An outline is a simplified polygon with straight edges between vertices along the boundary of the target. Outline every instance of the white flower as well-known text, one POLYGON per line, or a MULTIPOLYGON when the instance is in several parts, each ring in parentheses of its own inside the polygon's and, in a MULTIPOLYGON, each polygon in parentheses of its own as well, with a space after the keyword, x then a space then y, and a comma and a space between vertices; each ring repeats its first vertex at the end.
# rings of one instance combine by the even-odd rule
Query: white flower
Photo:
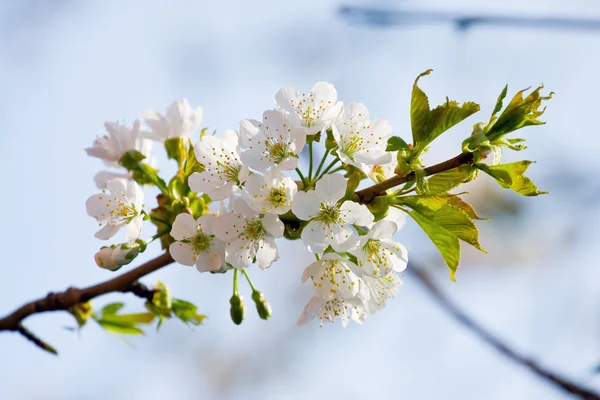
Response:
POLYGON ((366 310, 363 302, 360 298, 344 299, 335 298, 330 300, 325 300, 315 295, 309 302, 298 319, 297 326, 302 326, 313 320, 315 316, 319 316, 321 327, 324 321, 334 322, 336 318, 340 318, 344 328, 352 320, 358 323, 363 323, 366 317, 366 310))
POLYGON ((174 101, 167 110, 166 115, 162 115, 159 111, 149 111, 142 113, 142 118, 147 125, 151 128, 151 132, 147 132, 148 138, 162 142, 174 138, 189 138, 194 131, 197 130, 201 122, 203 111, 201 107, 194 110, 186 99, 174 101))
POLYGON ((216 237, 226 242, 226 261, 236 268, 246 268, 256 260, 261 269, 266 269, 279 258, 278 250, 274 240, 283 236, 284 226, 276 214, 266 214, 262 216, 257 212, 251 209, 243 199, 237 199, 234 204, 234 211, 219 215, 213 225, 213 231, 216 237))
POLYGON ((128 243, 117 245, 113 245, 109 247, 102 247, 94 256, 96 263, 99 267, 113 271, 117 270, 123 266, 132 262, 136 258, 140 251, 140 247, 138 243, 134 242, 132 243, 128 243))
POLYGON ((222 140, 213 136, 204 136, 195 146, 195 154, 198 162, 204 166, 205 170, 201 173, 195 172, 188 179, 188 184, 193 191, 205 193, 213 200, 223 200, 230 196, 234 187, 238 186, 247 179, 249 173, 248 167, 242 164, 239 155, 238 137, 236 132, 232 131, 226 131, 222 140))
POLYGON ((268 110, 263 113, 263 122, 252 120, 241 120, 240 125, 240 134, 241 146, 247 150, 241 156, 244 163, 261 172, 265 172, 269 168, 277 165, 280 170, 291 170, 297 168, 298 155, 302 150, 306 142, 306 135, 303 130, 292 126, 283 111, 277 110, 268 110))
POLYGON ((366 235, 361 236, 358 244, 356 248, 350 251, 357 259, 357 263, 360 270, 363 274, 372 278, 378 278, 389 274, 393 271, 400 272, 406 268, 408 260, 407 249, 401 244, 392 240, 392 236, 397 232, 398 228, 396 223, 386 220, 382 220, 375 223, 366 235))
POLYGON ((327 129, 340 114, 343 108, 343 103, 337 101, 337 92, 334 86, 326 82, 318 82, 313 87, 308 95, 293 88, 282 88, 275 96, 275 101, 280 108, 290 113, 290 119, 294 122, 294 126, 298 126, 303 127, 305 134, 310 135, 315 134, 327 129))
POLYGON ((101 137, 97 137, 92 146, 85 149, 88 155, 102 159, 107 165, 117 167, 119 166, 118 162, 127 151, 136 150, 148 157, 150 154, 152 143, 141 137, 140 126, 139 120, 135 120, 131 128, 125 125, 114 122, 105 122, 104 125, 108 134, 101 137))
POLYGON ((244 189, 250 206, 256 211, 263 213, 284 214, 291 209, 292 200, 297 192, 297 186, 293 179, 287 177, 282 173, 276 169, 265 173, 264 175, 256 174, 250 175, 247 180, 244 189))
POLYGON ((368 226, 373 222, 373 216, 366 206, 350 201, 345 201, 340 206, 339 201, 346 193, 347 179, 340 174, 327 174, 316 183, 316 189, 297 193, 292 203, 292 211, 298 218, 309 222, 302 232, 301 236, 304 242, 312 253, 322 253, 330 244, 335 251, 343 252, 348 251, 356 245, 358 239, 350 227, 353 224, 368 226))
POLYGON ((391 153, 386 151, 388 139, 392 136, 392 129, 389 123, 384 120, 369 120, 369 110, 362 104, 358 103, 351 103, 344 111, 342 115, 332 126, 332 132, 337 144, 337 153, 343 162, 360 168, 364 165, 385 164, 391 162, 391 153))
POLYGON ((321 298, 327 300, 335 298, 347 299, 357 297, 361 290, 361 281, 354 271, 358 270, 358 267, 351 261, 343 258, 335 253, 327 253, 319 260, 309 265, 304 271, 302 275, 302 283, 306 282, 311 277, 317 294, 321 298))
POLYGON ((126 179, 127 180, 132 179, 132 173, 130 173, 123 168, 124 173, 120 173, 106 170, 98 172, 94 177, 94 181, 98 189, 106 189, 108 181, 118 178, 126 179))
POLYGON ((215 237, 212 231, 212 226, 216 218, 215 216, 202 216, 195 220, 190 214, 182 213, 177 215, 172 227, 170 234, 176 241, 169 246, 170 255, 179 263, 188 266, 195 265, 200 272, 217 271, 225 266, 225 260, 224 243, 219 239, 215 237))
POLYGON ((388 300, 395 297, 399 291, 402 284, 402 282, 395 272, 393 272, 388 275, 376 279, 368 278, 363 278, 363 284, 369 289, 369 298, 366 302, 367 311, 372 315, 386 306, 388 300))
POLYGON ((363 164, 361 168, 363 171, 373 182, 378 183, 391 178, 396 175, 395 170, 398 164, 397 160, 397 156, 398 152, 394 151, 389 153, 391 158, 390 162, 383 164, 365 165, 363 164))
POLYGON ((95 235, 96 238, 106 240, 114 236, 122 226, 128 225, 126 233, 126 237, 129 242, 134 241, 140 237, 143 220, 142 210, 144 195, 141 188, 136 182, 118 178, 112 180, 107 183, 109 194, 104 190, 101 194, 91 196, 86 202, 86 208, 88 215, 94 217, 103 228, 98 231, 95 235))

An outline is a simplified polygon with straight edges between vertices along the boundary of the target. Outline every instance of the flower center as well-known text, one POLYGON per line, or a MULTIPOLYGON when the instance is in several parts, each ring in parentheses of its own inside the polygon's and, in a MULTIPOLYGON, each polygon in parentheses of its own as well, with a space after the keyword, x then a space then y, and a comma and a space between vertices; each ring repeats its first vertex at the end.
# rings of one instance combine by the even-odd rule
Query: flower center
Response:
POLYGON ((342 140, 341 147, 341 151, 354 161, 354 154, 362 148, 363 142, 362 138, 357 134, 350 132, 345 140, 342 140))
POLYGON ((191 239, 191 244, 193 248, 195 253, 198 254, 202 252, 205 252, 210 249, 213 240, 211 236, 201 232, 199 232, 195 237, 191 239))
POLYGON ((110 217, 116 222, 129 221, 139 214, 137 213, 133 205, 125 202, 116 198, 112 199, 118 203, 118 207, 117 207, 110 211, 110 217))
POLYGON ((320 209, 320 213, 316 219, 321 222, 327 224, 338 224, 343 222, 340 216, 340 211, 338 207, 334 205, 335 206, 324 205, 326 204, 321 204, 320 209))
POLYGON ((292 154, 289 150, 289 146, 287 144, 279 142, 274 143, 266 143, 267 149, 267 154, 269 159, 274 163, 278 164, 285 160, 286 158, 292 154))
POLYGON ((276 207, 284 206, 286 203, 287 198, 286 194, 286 190, 282 187, 278 188, 273 187, 266 201, 276 207))
POLYGON ((222 175, 226 181, 236 181, 238 180, 238 176, 241 169, 241 165, 237 164, 227 163, 224 164, 218 161, 218 165, 222 168, 220 175, 222 175))
POLYGON ((246 223, 245 231, 244 232, 246 240, 263 240, 266 234, 266 231, 263 226, 261 221, 257 219, 251 220, 246 223))

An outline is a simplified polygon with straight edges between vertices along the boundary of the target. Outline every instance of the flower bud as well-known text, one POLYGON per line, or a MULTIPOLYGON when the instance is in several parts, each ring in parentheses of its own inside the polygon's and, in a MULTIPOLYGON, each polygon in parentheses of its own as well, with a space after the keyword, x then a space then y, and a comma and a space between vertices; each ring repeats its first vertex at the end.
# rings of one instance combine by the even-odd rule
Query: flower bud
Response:
POLYGON ((266 301, 261 291, 254 291, 252 294, 252 298, 256 305, 257 311, 261 319, 266 320, 270 318, 272 311, 270 304, 266 301))
POLYGON ((245 316, 245 305, 243 301, 243 297, 239 294, 235 294, 231 297, 230 302, 231 305, 230 314, 233 322, 237 325, 241 324, 245 316))
POLYGON ((99 267, 113 271, 117 270, 123 266, 130 263, 137 257, 141 250, 140 244, 136 242, 132 243, 128 243, 117 245, 113 245, 109 247, 103 247, 94 256, 96 263, 99 267))

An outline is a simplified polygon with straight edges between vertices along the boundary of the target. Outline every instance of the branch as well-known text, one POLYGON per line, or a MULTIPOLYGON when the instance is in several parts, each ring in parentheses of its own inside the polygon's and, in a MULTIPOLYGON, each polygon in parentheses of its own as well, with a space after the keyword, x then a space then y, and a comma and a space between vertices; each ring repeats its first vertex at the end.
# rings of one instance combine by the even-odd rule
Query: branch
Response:
POLYGON ((66 310, 75 305, 112 292, 130 292, 140 297, 151 298, 151 290, 137 280, 163 267, 168 265, 174 261, 168 252, 143 264, 138 267, 112 279, 86 288, 80 289, 71 287, 65 291, 57 293, 50 293, 45 297, 25 304, 0 320, 0 331, 17 331, 30 340, 39 345, 36 340, 43 344, 46 344, 23 327, 21 322, 30 315, 51 311, 66 310))
MULTIPOLYGON (((415 179, 415 174, 412 172, 405 176, 398 175, 372 186, 356 192, 360 203, 369 203, 376 197, 380 195, 385 195, 386 191, 389 189, 415 179)), ((455 157, 438 164, 425 168, 424 171, 426 176, 432 175, 459 167, 463 165, 472 164, 474 160, 473 153, 462 153, 455 157)))
POLYGON ((461 310, 458 306, 451 302, 447 296, 443 294, 430 277, 423 269, 413 267, 405 270, 413 275, 419 280, 442 309, 459 323, 471 331, 486 343, 505 356, 515 362, 525 367, 542 378, 563 390, 585 400, 600 400, 600 395, 588 389, 568 380, 541 366, 531 359, 519 353, 511 348, 500 339, 478 324, 461 310))

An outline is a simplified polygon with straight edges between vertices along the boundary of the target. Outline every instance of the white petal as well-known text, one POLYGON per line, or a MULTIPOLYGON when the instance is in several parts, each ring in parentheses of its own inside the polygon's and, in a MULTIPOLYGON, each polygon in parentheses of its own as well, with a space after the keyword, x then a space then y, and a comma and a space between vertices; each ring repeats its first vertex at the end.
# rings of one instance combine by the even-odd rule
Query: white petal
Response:
POLYGON ((317 194, 315 190, 310 190, 307 192, 298 192, 294 197, 292 203, 292 211, 299 219, 303 220, 308 221, 318 215, 320 211, 320 207, 321 203, 317 194))
POLYGON ((356 224, 360 226, 368 226, 373 223, 374 216, 368 209, 365 205, 356 203, 351 201, 345 201, 340 208, 341 214, 345 221, 350 224, 356 224))
POLYGON ((352 117, 352 122, 356 122, 361 125, 370 119, 370 114, 368 108, 364 104, 360 103, 350 103, 344 112, 344 118, 349 120, 349 117, 352 117))
POLYGON ((212 226, 213 234, 219 239, 224 241, 228 241, 238 237, 244 228, 246 223, 246 221, 241 215, 231 212, 217 216, 212 226))
POLYGON ((255 120, 241 120, 240 123, 240 144, 242 148, 247 148, 257 146, 259 141, 263 143, 265 138, 261 131, 262 122, 255 120))
POLYGON ((360 239, 358 235, 352 230, 346 227, 344 227, 338 224, 332 224, 331 228, 333 236, 333 240, 329 240, 329 244, 331 244, 334 249, 339 252, 346 252, 356 247, 360 239))
POLYGON ((202 231, 207 234, 213 234, 213 225, 216 219, 216 216, 212 215, 204 215, 206 216, 202 216, 197 219, 196 224, 200 224, 201 226, 202 231))
POLYGON ((120 198, 122 193, 123 193, 127 190, 128 186, 127 184, 127 180, 120 178, 116 178, 107 182, 107 187, 112 196, 120 198))
POLYGON ((182 240, 195 237, 198 233, 195 220, 192 215, 185 213, 179 213, 173 223, 172 228, 170 234, 175 240, 182 240))
POLYGON ((385 220, 377 221, 369 231, 368 236, 374 239, 390 239, 397 231, 397 226, 394 222, 385 220))
POLYGON ((125 173, 117 173, 109 171, 99 171, 94 177, 94 181, 96 185, 99 189, 106 189, 108 181, 113 179, 118 178, 128 179, 130 177, 125 173))
POLYGON ((390 221, 394 222, 397 226, 397 230, 399 231, 406 223, 406 214, 402 211, 396 208, 390 207, 388 214, 384 219, 390 221))
POLYGON ((206 190, 205 192, 211 199, 216 201, 223 200, 227 198, 231 195, 233 190, 236 186, 235 182, 231 181, 221 186, 211 188, 210 190, 206 190))
POLYGON ((405 270, 407 266, 408 260, 408 252, 405 246, 397 242, 390 240, 382 240, 382 242, 390 252, 394 254, 390 258, 392 261, 393 266, 392 269, 396 272, 401 272, 405 270))
POLYGON ((301 234, 301 238, 310 251, 314 253, 323 253, 328 246, 327 239, 327 235, 328 229, 325 225, 320 222, 316 221, 311 221, 303 230, 301 234))
POLYGON ((223 265, 223 261, 222 255, 217 252, 203 252, 198 255, 196 262, 196 266, 199 272, 215 272, 221 269, 223 265))
POLYGON ((136 240, 140 237, 142 229, 143 221, 143 215, 138 215, 131 220, 127 226, 126 237, 128 241, 132 242, 136 240))
POLYGON ((256 254, 256 247, 254 244, 244 240, 237 239, 227 243, 226 248, 226 261, 230 263, 234 267, 239 269, 248 267, 253 261, 256 254))
POLYGON ((263 270, 269 267, 273 262, 278 260, 279 256, 278 249, 275 242, 273 238, 266 237, 262 242, 256 254, 256 259, 259 266, 263 270))
POLYGON ((107 240, 111 238, 118 232, 122 225, 115 225, 107 224, 102 228, 98 231, 96 232, 95 237, 102 240, 107 240))
POLYGON ((320 179, 316 184, 316 191, 319 197, 321 203, 335 204, 345 195, 347 184, 347 179, 343 175, 335 173, 337 174, 327 174, 320 179))
POLYGON ((233 208, 235 212, 240 214, 244 216, 249 219, 255 218, 259 218, 259 213, 252 209, 244 199, 237 199, 234 203, 233 208))
POLYGON ((312 276, 315 275, 322 265, 322 261, 318 259, 318 261, 312 263, 308 266, 305 269, 301 277, 301 282, 304 283, 312 276))
POLYGON ((284 229, 285 227, 283 223, 276 214, 267 214, 261 219, 264 229, 275 238, 279 238, 283 236, 284 229))
POLYGON ((196 261, 194 258, 193 249, 189 243, 175 242, 169 246, 169 251, 174 260, 183 265, 190 266, 194 265, 196 261))
POLYGON ((306 324, 314 319, 318 312, 323 306, 325 302, 324 300, 316 296, 314 296, 308 303, 305 307, 299 318, 297 322, 297 326, 301 326, 306 324))
POLYGON ((267 158, 263 156, 261 149, 257 148, 253 148, 245 151, 241 155, 241 161, 257 171, 264 172, 273 165, 267 158))

